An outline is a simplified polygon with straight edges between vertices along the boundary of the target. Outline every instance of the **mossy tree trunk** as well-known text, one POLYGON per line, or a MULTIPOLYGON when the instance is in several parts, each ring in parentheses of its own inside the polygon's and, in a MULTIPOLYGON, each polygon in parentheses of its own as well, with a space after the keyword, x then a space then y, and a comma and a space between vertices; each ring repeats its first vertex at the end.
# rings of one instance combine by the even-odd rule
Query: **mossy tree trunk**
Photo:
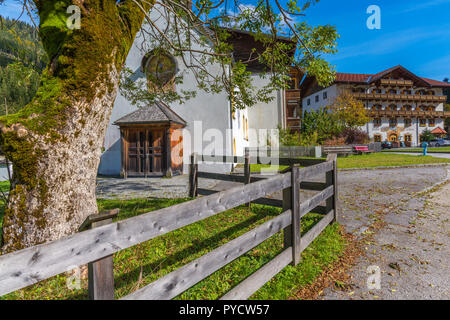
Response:
MULTIPOLYGON (((33 101, 17 114, 0 118, 0 144, 3 151, 13 163, 13 175, 8 207, 5 211, 3 230, 3 253, 9 252, 56 239, 74 233, 86 216, 97 213, 95 192, 97 171, 105 132, 118 88, 119 74, 135 36, 143 21, 144 15, 132 1, 95 0, 35 1, 40 19, 40 34, 44 47, 50 58, 50 64, 44 72, 39 90, 33 101), (81 29, 70 30, 66 27, 67 7, 72 4, 81 7, 81 29)), ((149 11, 151 5, 141 2, 145 9, 149 11)))

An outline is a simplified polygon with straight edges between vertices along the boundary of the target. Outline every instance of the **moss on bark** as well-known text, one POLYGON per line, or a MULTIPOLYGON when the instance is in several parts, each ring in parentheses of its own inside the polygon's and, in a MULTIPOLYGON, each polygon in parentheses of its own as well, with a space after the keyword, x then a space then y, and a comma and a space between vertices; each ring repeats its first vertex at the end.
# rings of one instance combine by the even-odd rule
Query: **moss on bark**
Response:
MULTIPOLYGON (((10 202, 5 212, 3 242, 6 246, 6 252, 12 251, 36 244, 43 241, 23 241, 30 230, 29 222, 37 231, 50 227, 52 223, 43 213, 48 203, 49 194, 59 192, 46 182, 50 172, 46 171, 52 146, 56 144, 67 144, 69 150, 72 140, 82 136, 86 118, 98 116, 91 106, 94 101, 101 100, 104 95, 116 93, 118 77, 111 77, 112 73, 120 72, 130 48, 145 16, 132 1, 123 1, 118 4, 114 1, 67 1, 38 1, 37 5, 40 21, 40 35, 45 49, 50 58, 50 64, 42 75, 40 87, 33 101, 16 114, 0 117, 0 145, 2 150, 14 165, 12 187, 10 194, 10 202), (67 14, 66 10, 69 5, 83 3, 80 29, 69 30, 66 25, 67 14)), ((67 168, 66 172, 58 177, 62 184, 74 168, 67 168)), ((71 204, 66 208, 68 212, 77 210, 75 205, 71 204)), ((108 116, 100 117, 105 128, 108 122, 108 116)), ((104 113, 109 115, 113 105, 105 107, 104 113)), ((149 10, 152 5, 143 3, 144 9, 149 10)), ((100 144, 88 143, 92 147, 100 144)), ((74 224, 73 233, 78 228, 74 224)), ((97 137, 101 142, 104 137, 97 137)))

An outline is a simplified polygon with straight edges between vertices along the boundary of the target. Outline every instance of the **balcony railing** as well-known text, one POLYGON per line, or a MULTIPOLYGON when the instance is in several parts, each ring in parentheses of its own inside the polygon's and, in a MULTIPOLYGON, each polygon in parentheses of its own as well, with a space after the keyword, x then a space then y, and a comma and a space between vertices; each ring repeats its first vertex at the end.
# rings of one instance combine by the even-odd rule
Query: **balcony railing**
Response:
POLYGON ((395 80, 385 79, 381 79, 380 82, 381 85, 401 86, 411 86, 413 85, 413 81, 409 80, 395 80))
POLYGON ((367 93, 353 93, 354 97, 359 99, 368 100, 374 100, 397 101, 409 101, 432 102, 444 102, 447 100, 447 96, 420 95, 415 95, 393 94, 389 94, 367 93))
POLYGON ((431 111, 413 110, 409 111, 401 110, 393 111, 395 110, 368 110, 369 116, 374 117, 382 117, 380 116, 387 117, 422 117, 445 118, 450 117, 450 111, 431 111))

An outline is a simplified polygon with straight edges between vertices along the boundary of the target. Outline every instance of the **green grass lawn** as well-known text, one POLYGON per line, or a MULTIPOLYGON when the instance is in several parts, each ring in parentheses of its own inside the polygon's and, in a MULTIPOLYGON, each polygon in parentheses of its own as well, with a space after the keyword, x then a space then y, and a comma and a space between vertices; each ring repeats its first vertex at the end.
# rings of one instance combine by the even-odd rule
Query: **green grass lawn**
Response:
MULTIPOLYGON (((252 229, 279 214, 281 209, 253 204, 251 210, 243 206, 224 212, 128 249, 122 250, 114 255, 115 290, 116 299, 122 297, 137 289, 140 278, 140 288, 252 229)), ((327 227, 324 231, 302 254, 302 262, 295 267, 288 266, 253 295, 251 299, 287 299, 300 287, 310 283, 331 263, 337 260, 342 253, 346 244, 336 223, 327 227)), ((217 299, 273 258, 283 250, 283 232, 279 232, 246 254, 237 259, 180 295, 176 299, 217 299)), ((82 289, 71 291, 66 286, 66 276, 62 274, 2 297, 0 299, 87 299, 87 282, 82 280, 82 289)), ((182 202, 189 199, 138 199, 125 201, 113 200, 98 200, 100 210, 120 208, 119 220, 182 202)), ((311 213, 302 218, 302 233, 304 233, 321 219, 322 215, 311 213)))
MULTIPOLYGON (((415 165, 420 164, 443 163, 450 163, 450 159, 440 158, 429 156, 420 156, 404 154, 374 153, 375 154, 352 155, 345 157, 338 157, 338 168, 362 168, 369 167, 371 168, 387 166, 392 166, 415 165)), ((252 172, 259 172, 262 170, 271 172, 284 169, 288 166, 276 166, 252 164, 251 169, 252 172)))
MULTIPOLYGON (((423 152, 423 148, 415 148, 413 149, 391 149, 383 150, 383 152, 412 152, 414 153, 419 152, 423 152)), ((443 153, 450 153, 450 147, 438 147, 434 148, 427 148, 428 152, 443 153)))

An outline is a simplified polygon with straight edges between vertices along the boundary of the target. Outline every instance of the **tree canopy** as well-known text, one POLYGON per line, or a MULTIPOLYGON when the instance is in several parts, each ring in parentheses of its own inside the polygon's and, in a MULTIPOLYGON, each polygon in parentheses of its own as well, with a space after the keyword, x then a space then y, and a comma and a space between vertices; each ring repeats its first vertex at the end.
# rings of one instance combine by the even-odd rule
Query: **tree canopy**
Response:
POLYGON ((40 75, 47 62, 46 56, 39 39, 38 33, 34 27, 22 21, 17 21, 6 18, 0 17, 0 115, 15 113, 31 101, 35 94, 38 88, 40 75))

